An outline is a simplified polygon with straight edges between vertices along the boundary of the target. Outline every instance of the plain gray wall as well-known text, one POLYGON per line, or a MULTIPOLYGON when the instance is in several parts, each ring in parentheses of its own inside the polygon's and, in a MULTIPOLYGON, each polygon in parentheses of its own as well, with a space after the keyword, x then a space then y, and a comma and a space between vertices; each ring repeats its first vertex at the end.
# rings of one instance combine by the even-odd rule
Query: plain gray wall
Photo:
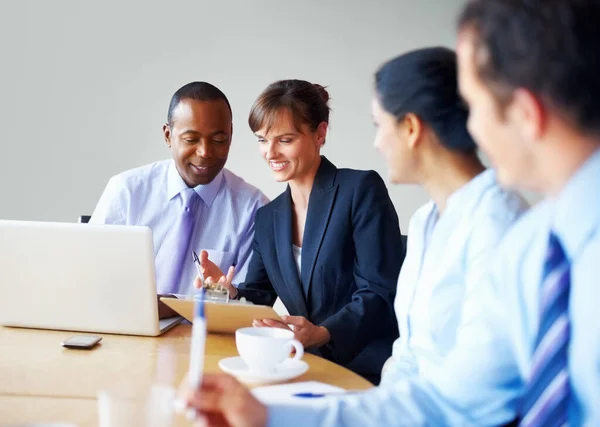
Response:
MULTIPOLYGON (((332 111, 330 132, 323 153, 339 167, 374 169, 387 179, 385 164, 372 145, 374 133, 370 115, 373 73, 384 60, 412 49, 432 45, 455 46, 455 21, 464 0, 328 0, 298 1, 274 0, 166 1, 158 3, 123 1, 2 0, 0 7, 0 31, 2 52, 1 107, 2 135, 0 154, 0 219, 75 221, 80 214, 91 214, 108 178, 118 172, 170 156, 161 134, 171 94, 186 82, 205 79, 222 89, 230 99, 234 114, 234 138, 227 167, 274 198, 285 186, 274 182, 246 122, 250 105, 267 84, 279 79, 299 78, 329 86, 332 111)), ((420 188, 387 184, 405 232, 412 212, 428 198, 420 188)))

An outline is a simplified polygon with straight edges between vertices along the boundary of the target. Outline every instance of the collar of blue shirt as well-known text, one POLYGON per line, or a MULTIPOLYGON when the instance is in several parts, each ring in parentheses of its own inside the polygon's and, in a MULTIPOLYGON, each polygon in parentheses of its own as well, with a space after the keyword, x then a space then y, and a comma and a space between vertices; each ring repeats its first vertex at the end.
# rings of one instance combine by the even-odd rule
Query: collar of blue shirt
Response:
POLYGON ((495 184, 496 180, 495 170, 491 169, 486 169, 468 182, 449 196, 446 205, 446 211, 451 211, 455 206, 458 212, 463 212, 472 208, 479 201, 480 197, 473 197, 474 194, 483 194, 485 189, 495 184))
MULTIPOLYGON (((169 201, 179 194, 182 191, 189 188, 178 172, 173 160, 171 160, 167 174, 167 200, 169 201)), ((202 199, 206 206, 210 208, 220 188, 223 177, 223 170, 221 170, 217 176, 208 184, 204 185, 200 185, 194 188, 196 192, 202 199)))
POLYGON ((570 259, 574 259, 600 224, 600 192, 598 186, 600 182, 600 149, 598 149, 571 178, 565 187, 551 203, 553 212, 552 227, 554 231, 559 237, 570 259))

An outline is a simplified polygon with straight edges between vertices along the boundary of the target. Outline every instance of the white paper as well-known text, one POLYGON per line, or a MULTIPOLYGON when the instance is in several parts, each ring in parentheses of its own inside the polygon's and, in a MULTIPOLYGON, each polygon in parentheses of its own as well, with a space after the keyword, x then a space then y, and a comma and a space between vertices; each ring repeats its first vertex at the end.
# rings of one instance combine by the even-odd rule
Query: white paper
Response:
POLYGON ((327 384, 315 381, 304 382, 258 387, 251 390, 256 398, 266 405, 278 404, 295 405, 302 405, 313 406, 323 404, 328 397, 335 397, 343 396, 347 390, 327 384), (312 398, 298 397, 293 395, 298 393, 303 393, 326 394, 327 397, 316 397, 312 398))
POLYGON ((280 316, 289 315, 289 312, 279 297, 278 297, 275 302, 273 306, 274 311, 280 316))

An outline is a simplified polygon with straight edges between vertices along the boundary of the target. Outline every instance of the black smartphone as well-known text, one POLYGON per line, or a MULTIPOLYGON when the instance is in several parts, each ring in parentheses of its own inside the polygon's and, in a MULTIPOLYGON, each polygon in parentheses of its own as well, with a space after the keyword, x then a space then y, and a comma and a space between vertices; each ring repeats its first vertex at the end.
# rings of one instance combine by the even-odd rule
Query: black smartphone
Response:
POLYGON ((81 335, 77 336, 73 336, 68 339, 61 342, 62 346, 67 348, 80 349, 91 349, 101 341, 103 337, 95 336, 88 336, 81 335))

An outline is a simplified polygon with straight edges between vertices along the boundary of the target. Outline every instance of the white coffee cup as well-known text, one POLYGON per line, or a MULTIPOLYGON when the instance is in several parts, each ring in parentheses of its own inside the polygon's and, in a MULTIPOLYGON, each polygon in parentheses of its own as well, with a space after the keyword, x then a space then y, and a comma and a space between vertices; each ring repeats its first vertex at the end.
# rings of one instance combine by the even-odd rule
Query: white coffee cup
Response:
POLYGON ((303 345, 295 339, 292 331, 279 328, 261 327, 249 327, 236 330, 236 345, 238 352, 250 370, 255 372, 266 373, 274 372, 278 364, 286 360, 289 356, 292 348, 295 348, 296 353, 292 360, 299 360, 303 357, 304 351, 303 345))

